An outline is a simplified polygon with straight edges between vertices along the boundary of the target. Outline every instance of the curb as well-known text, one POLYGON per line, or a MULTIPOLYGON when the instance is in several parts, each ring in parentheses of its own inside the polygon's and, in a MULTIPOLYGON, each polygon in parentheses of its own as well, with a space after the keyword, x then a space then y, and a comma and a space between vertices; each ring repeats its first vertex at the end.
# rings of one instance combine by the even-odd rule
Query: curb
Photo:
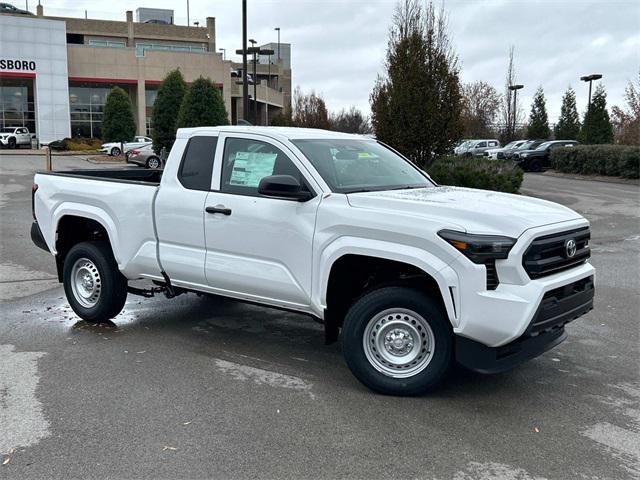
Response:
POLYGON ((593 175, 585 175, 564 173, 553 170, 547 170, 541 175, 559 178, 566 178, 574 180, 590 181, 594 181, 606 183, 633 185, 640 186, 640 180, 636 179, 630 179, 618 177, 612 177, 593 175))

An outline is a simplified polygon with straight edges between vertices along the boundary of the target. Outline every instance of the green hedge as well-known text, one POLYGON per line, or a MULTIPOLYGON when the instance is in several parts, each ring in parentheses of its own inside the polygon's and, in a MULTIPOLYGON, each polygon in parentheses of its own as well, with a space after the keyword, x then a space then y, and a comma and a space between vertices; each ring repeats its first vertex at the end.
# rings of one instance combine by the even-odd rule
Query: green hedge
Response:
POLYGON ((442 185, 449 185, 514 193, 518 192, 523 180, 523 171, 512 161, 491 160, 481 157, 452 157, 448 156, 437 159, 427 170, 430 176, 438 183, 442 185))
POLYGON ((100 139, 90 138, 64 138, 64 150, 71 151, 78 151, 99 150, 101 146, 102 142, 100 139))
POLYGON ((595 175, 616 176, 635 179, 639 178, 640 168, 640 146, 608 145, 582 145, 569 148, 564 148, 553 150, 550 159, 551 164, 554 169, 567 173, 575 173, 589 175, 595 175))

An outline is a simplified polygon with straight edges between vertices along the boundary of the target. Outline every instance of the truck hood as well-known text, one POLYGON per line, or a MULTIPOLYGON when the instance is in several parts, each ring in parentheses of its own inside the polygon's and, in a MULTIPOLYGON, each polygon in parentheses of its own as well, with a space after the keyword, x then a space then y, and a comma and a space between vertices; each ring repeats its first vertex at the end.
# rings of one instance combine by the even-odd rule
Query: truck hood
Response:
POLYGON ((556 203, 525 196, 475 189, 447 186, 406 190, 354 193, 346 195, 350 205, 357 208, 374 209, 387 212, 391 215, 406 214, 421 218, 427 221, 440 223, 443 228, 453 228, 470 233, 504 235, 517 238, 527 229, 562 222, 575 220, 584 218, 572 210, 556 203))

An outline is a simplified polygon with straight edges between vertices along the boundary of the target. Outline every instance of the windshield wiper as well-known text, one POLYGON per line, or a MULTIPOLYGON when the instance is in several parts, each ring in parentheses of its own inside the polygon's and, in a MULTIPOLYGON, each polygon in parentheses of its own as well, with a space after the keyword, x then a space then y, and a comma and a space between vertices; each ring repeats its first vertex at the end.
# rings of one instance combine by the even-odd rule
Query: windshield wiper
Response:
POLYGON ((406 186, 402 186, 386 189, 389 190, 397 190, 416 189, 427 188, 427 186, 411 185, 404 185, 406 186))

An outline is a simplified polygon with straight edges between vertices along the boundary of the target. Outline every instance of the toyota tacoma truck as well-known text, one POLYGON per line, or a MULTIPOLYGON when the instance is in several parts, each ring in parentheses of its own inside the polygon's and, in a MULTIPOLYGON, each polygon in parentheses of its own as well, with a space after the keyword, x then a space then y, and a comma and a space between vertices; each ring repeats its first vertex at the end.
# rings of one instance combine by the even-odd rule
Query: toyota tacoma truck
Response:
POLYGON ((0 130, 0 146, 12 149, 18 148, 22 146, 27 146, 30 148, 32 144, 32 135, 27 127, 6 127, 1 129, 0 130))
POLYGON ((561 205, 524 196, 439 185, 392 148, 371 138, 312 129, 268 127, 180 128, 163 170, 86 170, 36 173, 33 189, 34 222, 30 233, 35 244, 52 253, 69 303, 77 315, 90 323, 110 320, 122 310, 128 293, 146 296, 161 292, 170 297, 189 292, 213 294, 304 314, 324 323, 326 343, 340 340, 347 366, 362 383, 380 393, 403 395, 420 394, 435 388, 455 361, 477 372, 502 372, 559 344, 566 338, 565 325, 593 308, 594 269, 589 262, 590 223, 577 213, 561 205), (148 279, 148 288, 133 286, 130 281, 148 279))

